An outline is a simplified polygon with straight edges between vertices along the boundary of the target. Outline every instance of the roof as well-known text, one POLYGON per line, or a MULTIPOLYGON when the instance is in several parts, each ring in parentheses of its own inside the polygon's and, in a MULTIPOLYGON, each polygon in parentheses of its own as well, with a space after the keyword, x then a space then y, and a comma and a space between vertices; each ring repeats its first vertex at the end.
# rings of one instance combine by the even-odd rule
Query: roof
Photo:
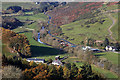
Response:
POLYGON ((90 50, 94 50, 92 51, 97 50, 98 52, 99 49, 90 48, 90 50))
POLYGON ((112 48, 116 48, 113 46, 107 46, 105 47, 112 48))
POLYGON ((51 63, 56 63, 61 64, 63 63, 59 60, 55 60, 51 63))
POLYGON ((33 58, 29 58, 26 60, 30 60, 39 61, 44 61, 46 59, 41 59, 33 58))

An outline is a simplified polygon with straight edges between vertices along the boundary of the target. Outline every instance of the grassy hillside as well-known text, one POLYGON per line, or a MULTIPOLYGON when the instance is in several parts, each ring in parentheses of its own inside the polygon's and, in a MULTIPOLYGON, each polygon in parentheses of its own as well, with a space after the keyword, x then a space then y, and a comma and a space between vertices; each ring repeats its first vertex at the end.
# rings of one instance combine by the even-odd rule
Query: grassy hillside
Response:
MULTIPOLYGON (((115 25, 111 28, 111 31, 114 33, 112 34, 114 38, 118 41, 119 41, 118 38, 118 15, 120 15, 120 11, 119 13, 113 13, 111 14, 114 18, 116 21, 115 25)), ((119 18, 120 18, 120 17, 119 16, 119 18)))
POLYGON ((98 58, 105 58, 114 64, 118 65, 118 59, 120 55, 120 54, 119 54, 112 52, 104 52, 102 53, 97 53, 93 54, 100 57, 98 58))
POLYGON ((94 65, 92 65, 92 70, 96 72, 101 73, 107 78, 110 79, 114 79, 115 77, 115 79, 119 77, 115 74, 116 73, 111 72, 108 70, 102 69, 94 65))
POLYGON ((54 9, 54 10, 48 12, 48 14, 52 16, 52 23, 53 23, 58 26, 62 26, 60 25, 71 23, 71 22, 77 20, 75 19, 80 20, 82 17, 82 19, 86 18, 90 18, 94 16, 93 15, 95 16, 98 12, 99 14, 99 10, 97 13, 97 9, 101 7, 102 7, 103 3, 101 2, 78 2, 80 3, 76 2, 69 2, 68 4, 63 7, 64 6, 59 6, 59 7, 54 9))
POLYGON ((15 17, 18 18, 20 20, 27 20, 27 19, 31 20, 40 21, 38 20, 43 21, 47 20, 47 16, 42 13, 37 13, 39 14, 28 16, 19 16, 15 17))
POLYGON ((69 41, 73 43, 78 44, 82 41, 83 41, 87 38, 85 37, 90 38, 92 38, 96 40, 104 40, 106 36, 110 35, 109 34, 108 30, 107 30, 112 23, 113 22, 109 19, 111 18, 106 17, 105 20, 106 21, 102 24, 98 23, 98 22, 94 24, 88 24, 91 26, 89 28, 85 27, 88 25, 84 25, 84 22, 88 20, 86 19, 82 20, 70 23, 71 24, 62 25, 61 27, 63 31, 64 34, 65 32, 65 35, 69 37, 69 41), (75 40, 70 41, 70 39, 73 39, 74 37, 75 40), (82 24, 83 26, 84 27, 81 26, 82 24))
POLYGON ((28 39, 30 43, 31 47, 32 57, 44 56, 48 55, 48 56, 52 55, 56 55, 59 54, 60 51, 54 48, 53 48, 50 46, 45 45, 40 43, 36 41, 32 38, 32 32, 28 32, 24 33, 21 34, 27 35, 26 36, 28 39))
POLYGON ((18 54, 15 53, 10 53, 9 48, 8 50, 7 44, 2 44, 2 54, 6 55, 7 56, 14 56, 18 54))
MULTIPOLYGON (((57 55, 60 51, 51 47, 52 46, 46 46, 48 45, 41 44, 33 39, 32 37, 33 36, 31 31, 30 33, 30 30, 29 30, 30 29, 34 29, 38 28, 37 25, 38 24, 37 21, 46 21, 47 20, 47 16, 42 13, 40 13, 35 15, 29 16, 19 16, 15 17, 18 18, 20 20, 26 20, 27 19, 36 21, 36 22, 29 25, 25 23, 24 27, 23 25, 22 28, 19 27, 13 30, 13 31, 18 32, 22 32, 24 33, 20 33, 20 34, 24 34, 28 39, 30 43, 31 47, 32 56, 34 57, 39 56, 53 55, 57 55), (23 31, 29 31, 29 32, 25 32, 23 31), (27 28, 28 28, 30 28, 29 29, 26 29, 27 28)), ((8 53, 7 53, 8 55, 10 54, 8 53)), ((5 49, 7 48, 3 48, 5 49)), ((2 50, 4 51, 6 50, 2 50)))
POLYGON ((10 6, 20 6, 24 8, 28 9, 36 7, 40 7, 35 4, 36 3, 30 2, 2 2, 2 9, 5 10, 10 6))
POLYGON ((107 6, 106 10, 114 10, 119 8, 118 5, 110 5, 112 6, 107 6))

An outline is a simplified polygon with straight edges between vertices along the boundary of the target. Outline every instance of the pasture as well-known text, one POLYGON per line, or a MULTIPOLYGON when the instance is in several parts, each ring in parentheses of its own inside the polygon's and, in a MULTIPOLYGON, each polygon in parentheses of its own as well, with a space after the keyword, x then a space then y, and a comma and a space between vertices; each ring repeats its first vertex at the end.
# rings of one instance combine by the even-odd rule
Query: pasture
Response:
POLYGON ((93 55, 98 56, 100 58, 105 58, 114 64, 118 65, 118 59, 120 55, 120 54, 112 52, 104 52, 100 53, 93 53, 93 55))
POLYGON ((45 15, 43 14, 45 13, 37 13, 39 14, 31 15, 18 16, 16 18, 20 20, 27 20, 28 18, 28 20, 41 21, 46 21, 47 20, 47 16, 45 15))
POLYGON ((91 26, 89 28, 85 26, 88 26, 83 23, 89 19, 86 19, 70 23, 71 24, 62 25, 61 27, 63 31, 64 35, 68 36, 70 38, 67 40, 75 44, 80 44, 80 42, 85 40, 87 37, 87 39, 90 38, 97 40, 104 40, 105 38, 105 37, 109 36, 109 34, 108 30, 107 30, 112 23, 111 19, 104 15, 104 17, 107 17, 103 20, 105 20, 103 24, 101 24, 97 22, 93 24, 88 24, 91 26), (69 40, 72 39, 73 39, 74 37, 74 40, 69 40), (84 26, 81 26, 82 25, 84 26))
POLYGON ((103 74, 106 78, 111 79, 113 79, 116 78, 114 79, 118 78, 118 75, 108 70, 100 68, 94 65, 92 65, 92 69, 94 72, 103 74))
POLYGON ((118 41, 119 41, 118 37, 119 39, 119 34, 118 30, 119 32, 118 28, 119 30, 118 25, 118 18, 120 18, 118 15, 120 15, 120 12, 116 13, 111 13, 111 14, 116 21, 115 25, 111 28, 112 33, 113 32, 112 36, 118 41))
POLYGON ((20 6, 26 9, 34 8, 35 7, 39 7, 39 6, 32 2, 2 2, 2 9, 5 10, 10 6, 20 6))

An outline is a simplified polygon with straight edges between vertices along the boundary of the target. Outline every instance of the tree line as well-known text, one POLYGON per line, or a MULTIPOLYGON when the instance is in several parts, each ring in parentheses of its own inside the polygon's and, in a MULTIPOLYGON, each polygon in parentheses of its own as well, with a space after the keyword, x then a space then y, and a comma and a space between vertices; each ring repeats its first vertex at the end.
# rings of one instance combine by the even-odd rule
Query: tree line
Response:
POLYGON ((59 66, 49 65, 41 63, 37 64, 36 63, 32 61, 33 62, 28 62, 25 60, 19 59, 21 58, 13 57, 6 57, 4 54, 2 57, 2 61, 3 75, 2 73, 3 78, 15 78, 25 80, 27 79, 32 80, 36 80, 40 79, 39 80, 43 79, 47 80, 51 80, 55 79, 60 80, 80 80, 78 79, 87 80, 85 79, 90 80, 94 80, 98 79, 96 80, 102 80, 100 79, 104 80, 103 76, 101 74, 95 73, 92 71, 91 65, 87 64, 81 65, 79 69, 74 63, 67 63, 63 66, 59 66))
POLYGON ((26 36, 18 34, 8 29, 6 29, 2 28, 2 43, 6 45, 9 49, 9 53, 10 51, 17 54, 18 54, 18 55, 23 57, 30 56, 31 56, 31 54, 30 45, 28 40, 26 36))

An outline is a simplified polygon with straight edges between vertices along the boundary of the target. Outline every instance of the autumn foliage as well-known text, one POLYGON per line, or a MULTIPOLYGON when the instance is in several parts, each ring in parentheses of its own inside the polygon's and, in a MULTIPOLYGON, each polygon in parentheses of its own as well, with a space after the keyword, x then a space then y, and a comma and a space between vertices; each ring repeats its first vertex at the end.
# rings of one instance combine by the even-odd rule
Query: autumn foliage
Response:
POLYGON ((6 29, 2 28, 2 41, 4 45, 5 43, 10 50, 11 51, 13 51, 19 53, 20 56, 31 56, 31 54, 29 42, 27 38, 23 35, 20 35, 8 29, 6 29))
POLYGON ((89 17, 93 14, 94 10, 97 11, 95 10, 103 6, 101 5, 104 3, 100 2, 78 2, 80 3, 76 2, 71 2, 73 3, 67 3, 69 4, 64 7, 55 8, 54 10, 48 12, 48 15, 49 13, 52 17, 52 23, 54 23, 56 25, 60 26, 64 24, 67 24, 75 20, 80 17, 80 18, 84 17, 83 18, 89 17))
POLYGON ((31 80, 29 79, 34 80, 55 80, 53 79, 58 80, 81 80, 79 79, 84 80, 88 79, 87 80, 91 79, 93 80, 98 79, 96 80, 102 79, 101 77, 96 74, 92 72, 91 67, 91 66, 86 64, 81 67, 81 69, 78 69, 75 64, 69 64, 62 67, 63 66, 59 66, 49 65, 49 66, 46 64, 44 64, 40 63, 39 65, 33 68, 29 69, 25 69, 23 73, 25 75, 24 78, 24 79, 31 80), (85 69, 86 71, 83 70, 85 69), (87 78, 88 77, 90 78, 87 78))

